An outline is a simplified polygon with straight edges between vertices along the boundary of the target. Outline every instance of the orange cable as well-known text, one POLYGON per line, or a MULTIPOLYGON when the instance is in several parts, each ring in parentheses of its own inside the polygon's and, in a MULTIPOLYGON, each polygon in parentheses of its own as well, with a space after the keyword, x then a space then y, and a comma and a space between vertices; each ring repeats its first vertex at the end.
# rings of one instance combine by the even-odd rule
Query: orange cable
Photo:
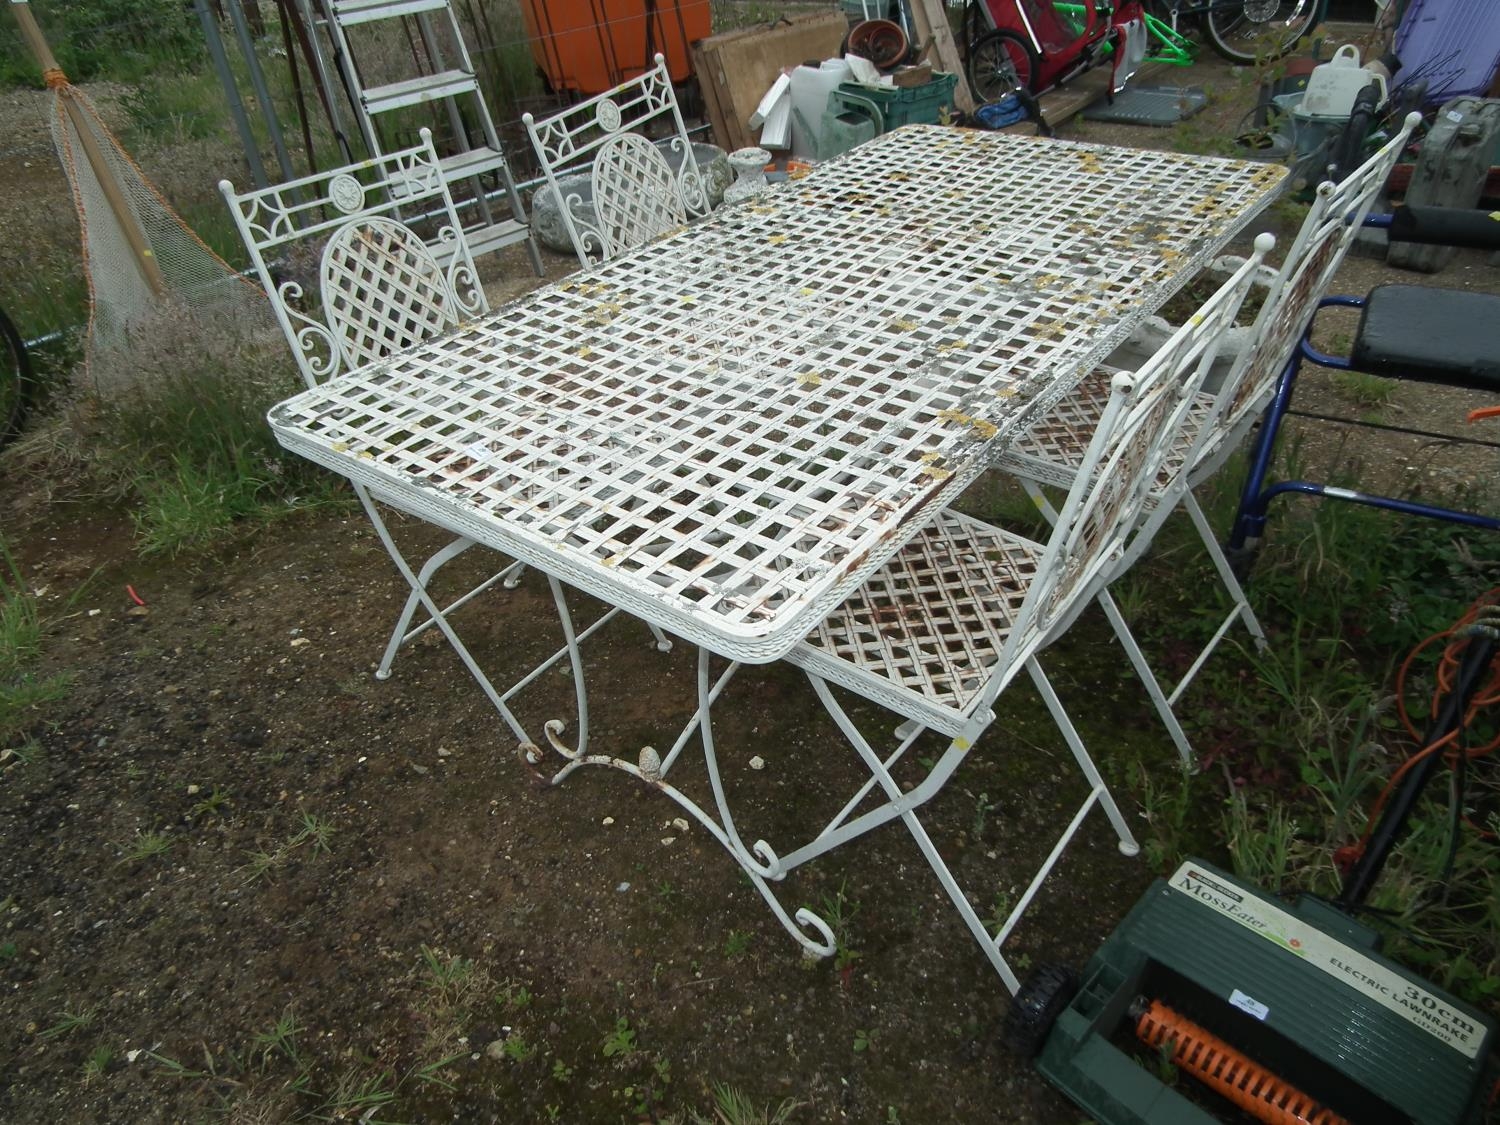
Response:
MULTIPOLYGON (((1487 615, 1485 611, 1500 605, 1500 588, 1493 588, 1476 600, 1452 627, 1424 638, 1408 653, 1397 673, 1396 690, 1398 716, 1408 734, 1419 743, 1422 737, 1408 711, 1406 684, 1408 674, 1417 657, 1436 641, 1447 639, 1434 672, 1435 686, 1431 700, 1431 714, 1436 715, 1444 699, 1453 690, 1471 627, 1487 615)), ((1343 860, 1350 862, 1362 853, 1381 811, 1403 777, 1420 762, 1452 744, 1480 711, 1500 702, 1500 660, 1491 663, 1486 685, 1474 693, 1464 714, 1462 725, 1407 757, 1392 774, 1371 808, 1364 831, 1355 846, 1339 849, 1343 860)), ((1456 766, 1461 756, 1470 762, 1493 753, 1500 745, 1500 734, 1479 746, 1450 750, 1447 755, 1451 769, 1456 766)))

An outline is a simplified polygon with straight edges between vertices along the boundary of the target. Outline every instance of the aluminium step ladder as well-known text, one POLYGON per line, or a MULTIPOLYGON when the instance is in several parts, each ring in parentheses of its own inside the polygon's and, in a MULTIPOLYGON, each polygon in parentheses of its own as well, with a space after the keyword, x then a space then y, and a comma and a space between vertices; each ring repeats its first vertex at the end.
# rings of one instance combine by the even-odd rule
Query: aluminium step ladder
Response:
POLYGON ((325 26, 370 154, 383 155, 375 119, 384 113, 429 103, 443 103, 459 151, 439 157, 444 179, 451 186, 466 181, 472 185, 471 194, 453 192, 461 211, 468 211, 464 201, 472 198, 475 223, 466 222, 464 234, 475 257, 525 240, 534 271, 542 277, 544 270, 536 243, 450 0, 322 0, 325 26), (413 17, 430 72, 368 86, 351 50, 348 29, 385 21, 395 25, 406 17, 413 17), (508 201, 509 214, 494 214, 480 177, 494 172, 508 201), (483 143, 471 143, 462 109, 469 109, 483 143), (445 27, 448 36, 447 51, 439 36, 445 27))

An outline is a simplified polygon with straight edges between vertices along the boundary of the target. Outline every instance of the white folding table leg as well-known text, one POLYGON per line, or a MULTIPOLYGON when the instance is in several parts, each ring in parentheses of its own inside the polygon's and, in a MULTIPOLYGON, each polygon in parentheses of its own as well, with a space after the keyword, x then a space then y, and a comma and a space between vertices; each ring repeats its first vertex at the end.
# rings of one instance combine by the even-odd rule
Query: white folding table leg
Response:
MULTIPOLYGON (((375 676, 380 680, 389 679, 396 654, 400 647, 414 639, 435 623, 430 619, 407 631, 420 601, 417 591, 413 588, 394 627, 375 676)), ((453 541, 430 557, 416 575, 423 590, 427 589, 433 575, 444 565, 475 545, 474 540, 462 537, 453 541)), ((513 589, 524 568, 520 562, 512 562, 494 575, 446 607, 444 613, 452 612, 503 579, 504 588, 513 589)))
MULTIPOLYGON (((376 674, 377 680, 389 679, 395 657, 401 646, 408 643, 434 624, 431 618, 408 630, 420 600, 415 589, 409 595, 391 635, 376 674)), ((486 591, 499 580, 505 589, 516 589, 525 571, 525 565, 516 560, 448 605, 443 612, 451 613, 486 591)), ((418 580, 425 591, 437 570, 475 544, 472 539, 462 538, 455 540, 429 558, 418 573, 418 580)), ((649 625, 659 652, 670 652, 672 643, 657 626, 649 625)))
POLYGON ((437 605, 395 543, 371 495, 363 485, 355 484, 354 489, 388 554, 424 609, 429 613, 437 627, 453 648, 485 694, 518 739, 524 743, 527 739, 526 732, 451 626, 441 608, 437 605))
MULTIPOLYGON (((996 934, 990 933, 916 816, 914 798, 925 785, 939 787, 966 752, 958 748, 979 734, 973 730, 951 744, 945 758, 950 759, 949 769, 936 768, 919 789, 904 793, 887 767, 838 704, 823 681, 809 674, 821 700, 889 798, 887 804, 845 827, 851 830, 867 830, 877 822, 900 816, 964 922, 1012 995, 1019 989, 1019 980, 1002 953, 1003 945, 1094 805, 1100 803, 1120 837, 1120 851, 1134 855, 1138 848, 1119 811, 1036 661, 1029 661, 1032 676, 1089 783, 1091 789, 996 934)), ((787 857, 787 865, 807 859, 802 850, 787 857)), ((819 838, 819 844, 832 844, 831 839, 819 838)))
MULTIPOLYGON (((903 792, 885 763, 853 725, 821 679, 808 674, 827 708, 888 798, 888 802, 879 812, 889 811, 902 820, 971 933, 1013 996, 1019 989, 1019 980, 1000 950, 1000 943, 992 936, 966 896, 909 804, 910 795, 903 792)), ((950 744, 949 753, 954 754, 957 748, 950 744)))
POLYGON ((1240 617, 1259 650, 1264 651, 1267 647, 1266 635, 1248 600, 1246 593, 1225 556, 1211 525, 1192 492, 1186 491, 1183 502, 1223 583, 1234 604, 1234 612, 1230 615, 1240 617))

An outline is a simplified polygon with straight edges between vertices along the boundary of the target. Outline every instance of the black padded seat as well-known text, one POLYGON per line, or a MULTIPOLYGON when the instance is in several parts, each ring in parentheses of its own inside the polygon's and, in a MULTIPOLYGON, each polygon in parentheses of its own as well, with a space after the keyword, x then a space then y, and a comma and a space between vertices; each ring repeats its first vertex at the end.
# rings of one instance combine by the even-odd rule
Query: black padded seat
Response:
POLYGON ((1500 398, 1500 295, 1414 285, 1390 284, 1375 287, 1369 294, 1350 355, 1350 364, 1355 370, 1388 377, 1443 384, 1488 392, 1500 398))

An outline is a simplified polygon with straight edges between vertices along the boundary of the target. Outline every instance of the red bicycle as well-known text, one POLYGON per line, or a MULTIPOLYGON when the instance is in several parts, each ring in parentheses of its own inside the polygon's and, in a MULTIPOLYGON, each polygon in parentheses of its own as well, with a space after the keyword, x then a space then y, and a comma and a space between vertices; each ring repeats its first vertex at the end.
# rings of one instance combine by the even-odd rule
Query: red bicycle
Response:
POLYGON ((1179 28, 1183 17, 1197 17, 1212 49, 1238 65, 1282 57, 1322 19, 1328 0, 1010 0, 972 0, 965 13, 968 76, 975 95, 990 102, 1018 89, 1041 93, 1108 59, 1115 73, 1111 88, 1118 89, 1148 53, 1148 41, 1160 47, 1173 62, 1190 59, 1191 44, 1179 28))

